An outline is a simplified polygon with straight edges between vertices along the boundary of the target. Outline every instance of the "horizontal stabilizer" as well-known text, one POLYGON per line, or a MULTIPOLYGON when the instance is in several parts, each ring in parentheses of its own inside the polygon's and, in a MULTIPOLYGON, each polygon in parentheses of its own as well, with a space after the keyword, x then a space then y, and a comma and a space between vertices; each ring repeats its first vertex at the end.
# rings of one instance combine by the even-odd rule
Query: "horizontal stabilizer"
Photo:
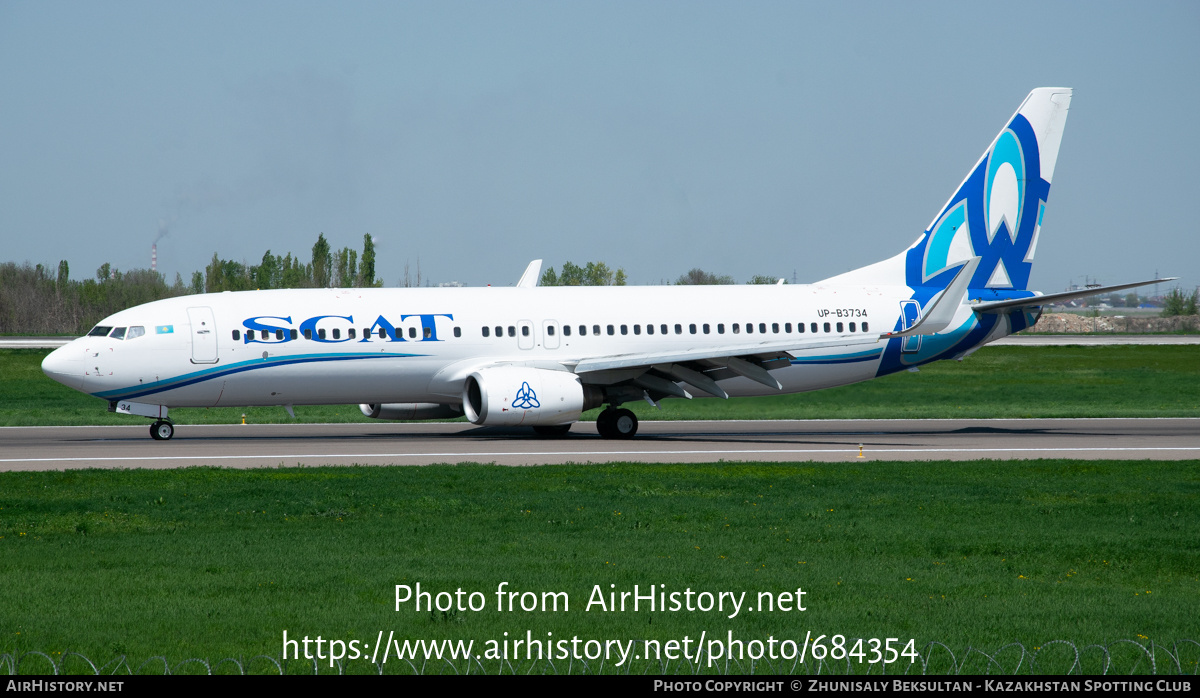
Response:
POLYGON ((1099 287, 1031 297, 1025 298, 975 303, 970 306, 977 313, 987 313, 991 314, 1004 313, 1023 308, 1033 308, 1066 301, 1090 297, 1147 285, 1172 281, 1179 277, 1165 278, 1104 287, 1099 287))

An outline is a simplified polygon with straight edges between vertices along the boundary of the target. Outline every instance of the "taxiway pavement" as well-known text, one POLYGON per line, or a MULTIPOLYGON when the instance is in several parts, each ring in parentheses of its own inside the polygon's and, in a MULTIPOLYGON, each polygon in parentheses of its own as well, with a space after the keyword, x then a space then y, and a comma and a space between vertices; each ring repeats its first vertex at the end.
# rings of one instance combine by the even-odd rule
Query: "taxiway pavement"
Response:
POLYGON ((668 422, 643 421, 636 439, 616 442, 597 437, 593 423, 579 423, 563 438, 535 438, 528 429, 476 427, 465 423, 411 423, 230 425, 177 425, 175 439, 164 443, 150 439, 147 426, 31 427, 0 427, 0 471, 94 468, 163 468, 205 465, 244 467, 347 465, 418 465, 471 462, 518 466, 568 463, 764 461, 821 461, 838 462, 1056 458, 1200 460, 1200 418, 1138 419, 694 421, 668 422))

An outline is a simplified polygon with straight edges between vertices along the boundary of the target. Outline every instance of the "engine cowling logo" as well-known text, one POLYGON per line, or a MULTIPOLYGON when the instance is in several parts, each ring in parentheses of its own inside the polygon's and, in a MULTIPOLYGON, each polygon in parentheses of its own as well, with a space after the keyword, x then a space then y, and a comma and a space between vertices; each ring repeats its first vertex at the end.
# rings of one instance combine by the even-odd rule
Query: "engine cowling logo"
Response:
POLYGON ((523 409, 531 409, 541 407, 536 394, 527 382, 523 382, 521 387, 515 396, 512 405, 514 408, 523 409))

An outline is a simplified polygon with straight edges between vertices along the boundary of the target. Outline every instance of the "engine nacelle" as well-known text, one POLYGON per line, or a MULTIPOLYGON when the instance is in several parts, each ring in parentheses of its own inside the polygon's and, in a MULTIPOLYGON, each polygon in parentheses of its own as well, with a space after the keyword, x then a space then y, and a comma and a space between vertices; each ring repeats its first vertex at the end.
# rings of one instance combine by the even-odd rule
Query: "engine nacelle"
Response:
POLYGON ((417 420, 442 419, 452 419, 462 416, 462 411, 455 406, 432 403, 387 403, 385 404, 359 404, 360 409, 365 416, 377 419, 410 421, 417 420))
POLYGON ((582 411, 601 405, 604 396, 599 388, 582 385, 578 377, 570 372, 545 369, 506 366, 478 370, 467 377, 463 392, 463 408, 468 419, 474 424, 493 426, 534 426, 568 424, 577 421, 582 411))

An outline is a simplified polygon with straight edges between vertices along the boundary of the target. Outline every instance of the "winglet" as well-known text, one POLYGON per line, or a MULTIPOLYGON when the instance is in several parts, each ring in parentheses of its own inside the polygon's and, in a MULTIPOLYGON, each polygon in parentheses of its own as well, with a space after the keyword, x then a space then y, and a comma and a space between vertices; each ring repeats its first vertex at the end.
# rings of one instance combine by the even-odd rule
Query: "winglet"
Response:
POLYGON ((520 278, 516 286, 519 288, 533 288, 537 286, 540 278, 540 272, 543 260, 541 259, 536 259, 531 261, 520 278))
POLYGON ((968 293, 968 286, 982 258, 977 256, 967 261, 946 288, 912 327, 899 332, 884 334, 881 338, 903 337, 918 335, 931 335, 941 331, 950 325, 958 309, 962 304, 968 293))

